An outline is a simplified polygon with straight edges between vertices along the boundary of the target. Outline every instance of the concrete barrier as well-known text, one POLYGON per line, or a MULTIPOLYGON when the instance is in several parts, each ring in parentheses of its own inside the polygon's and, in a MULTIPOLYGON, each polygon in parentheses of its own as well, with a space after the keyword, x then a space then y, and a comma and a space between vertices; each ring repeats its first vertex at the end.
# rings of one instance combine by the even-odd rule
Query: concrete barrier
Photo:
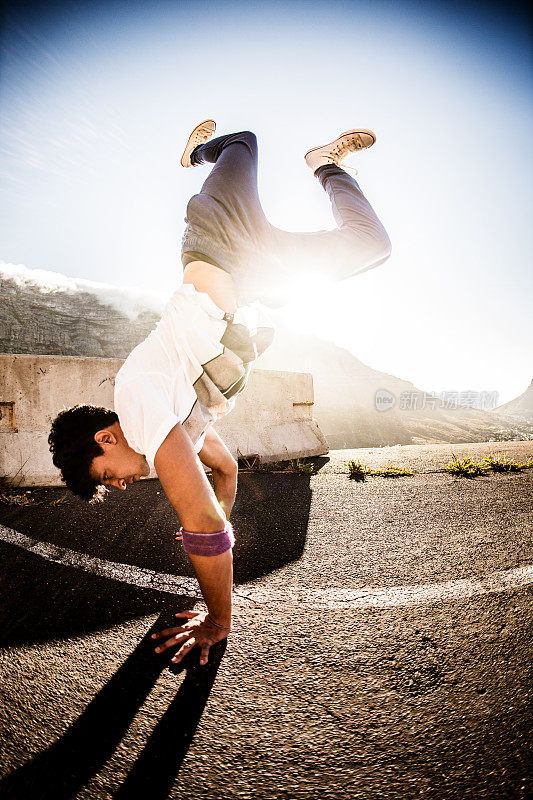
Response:
MULTIPOLYGON (((119 359, 61 356, 0 354, 0 476, 19 486, 46 485, 61 485, 58 471, 53 465, 47 442, 51 422, 61 409, 77 404, 92 404, 113 408, 114 378, 123 361, 119 359)), ((312 376, 306 373, 254 370, 245 389, 238 397, 234 411, 214 425, 235 457, 257 455, 263 461, 282 460, 328 453, 327 443, 312 415, 314 398, 312 376)))

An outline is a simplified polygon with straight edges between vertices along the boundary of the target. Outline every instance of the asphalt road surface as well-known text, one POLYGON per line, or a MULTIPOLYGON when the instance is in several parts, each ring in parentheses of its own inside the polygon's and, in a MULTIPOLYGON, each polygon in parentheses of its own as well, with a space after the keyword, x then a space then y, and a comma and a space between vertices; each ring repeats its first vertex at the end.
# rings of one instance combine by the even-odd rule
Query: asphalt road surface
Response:
POLYGON ((524 800, 533 794, 533 644, 531 590, 533 583, 533 470, 459 480, 435 471, 454 452, 479 457, 499 450, 520 461, 533 460, 533 441, 500 445, 431 446, 331 452, 328 459, 316 459, 317 474, 242 473, 232 520, 236 532, 234 628, 229 638, 212 649, 209 665, 199 668, 197 649, 179 666, 170 665, 170 654, 156 655, 150 633, 167 626, 175 612, 202 606, 190 563, 173 536, 179 524, 157 480, 147 480, 110 494, 100 506, 88 506, 59 488, 31 490, 26 507, 0 505, 1 610, 0 797, 22 799, 171 798, 175 800, 253 798, 397 800, 524 800), (344 462, 356 457, 373 467, 409 462, 418 472, 413 477, 349 480, 344 462), (70 503, 50 505, 66 495, 70 503))

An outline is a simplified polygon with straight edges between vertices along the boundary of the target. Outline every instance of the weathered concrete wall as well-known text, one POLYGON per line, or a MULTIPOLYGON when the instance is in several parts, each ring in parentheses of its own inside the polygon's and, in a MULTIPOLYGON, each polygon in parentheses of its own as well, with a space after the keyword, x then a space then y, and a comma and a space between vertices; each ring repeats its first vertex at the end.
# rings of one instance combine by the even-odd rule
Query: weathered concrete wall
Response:
MULTIPOLYGON (((93 404, 113 408, 114 376, 124 361, 117 359, 62 356, 0 354, 0 475, 20 485, 60 485, 59 474, 53 465, 47 442, 51 422, 61 409, 77 404, 93 404)), ((257 370, 251 374, 246 390, 237 399, 236 406, 232 413, 218 422, 215 426, 235 457, 257 455, 263 460, 279 460, 328 453, 328 446, 313 416, 313 383, 311 374, 257 370)))

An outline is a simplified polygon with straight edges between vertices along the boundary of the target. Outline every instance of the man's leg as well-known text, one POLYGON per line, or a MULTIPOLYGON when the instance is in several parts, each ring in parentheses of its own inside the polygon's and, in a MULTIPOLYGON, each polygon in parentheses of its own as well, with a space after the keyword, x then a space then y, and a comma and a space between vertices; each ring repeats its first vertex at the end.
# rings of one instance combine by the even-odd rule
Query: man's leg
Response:
POLYGON ((198 146, 190 154, 191 164, 213 163, 214 167, 202 186, 201 191, 190 199, 187 208, 187 226, 182 244, 182 255, 188 252, 203 253, 231 275, 234 281, 240 305, 245 305, 260 297, 260 289, 271 271, 267 266, 272 257, 272 227, 266 218, 259 199, 257 184, 257 166, 258 160, 257 141, 255 136, 250 130, 215 138, 198 146))
POLYGON ((331 201, 333 214, 339 229, 307 233, 293 233, 275 229, 276 254, 280 260, 293 267, 296 279, 307 274, 337 280, 344 279, 377 266, 389 257, 391 249, 390 240, 382 224, 356 181, 336 164, 329 164, 318 167, 315 174, 331 201))
MULTIPOLYGON (((273 227, 266 218, 260 203, 257 186, 257 142, 253 133, 247 131, 216 138, 195 148, 190 157, 193 164, 208 162, 216 164, 199 192, 190 199, 186 216, 192 230, 202 232, 198 237, 186 232, 183 250, 199 250, 198 241, 207 249, 202 250, 233 275, 242 302, 259 299, 271 306, 283 305, 289 298, 295 284, 311 275, 340 280, 377 266, 389 257, 391 246, 387 233, 356 181, 335 163, 326 163, 316 169, 315 174, 331 199, 334 216, 339 229, 309 233, 293 233, 273 227)), ((325 161, 339 160, 338 151, 331 154, 325 161)), ((342 137, 331 145, 344 141, 342 137)))
POLYGON ((341 248, 342 252, 339 279, 345 278, 379 265, 391 254, 391 243, 388 235, 372 207, 364 195, 357 181, 337 165, 326 165, 318 168, 315 174, 330 199, 335 220, 339 227, 339 231, 332 231, 333 237, 326 232, 325 241, 328 242, 335 238, 342 240, 341 248))
MULTIPOLYGON (((215 138, 195 148, 190 157, 192 164, 214 163, 214 166, 201 188, 200 193, 192 197, 187 208, 187 219, 193 226, 197 225, 211 234, 226 249, 236 251, 247 238, 258 245, 269 226, 260 203, 257 186, 257 175, 258 153, 256 136, 251 131, 245 131, 215 138)), ((247 243, 248 250, 251 243, 247 243)))
POLYGON ((257 187, 257 174, 258 152, 256 135, 249 131, 242 132, 229 134, 212 139, 194 149, 190 157, 191 164, 196 165, 212 162, 215 166, 201 188, 201 192, 216 195, 221 191, 225 197, 228 192, 235 191, 239 194, 244 187, 250 196, 254 196, 258 202, 257 187))

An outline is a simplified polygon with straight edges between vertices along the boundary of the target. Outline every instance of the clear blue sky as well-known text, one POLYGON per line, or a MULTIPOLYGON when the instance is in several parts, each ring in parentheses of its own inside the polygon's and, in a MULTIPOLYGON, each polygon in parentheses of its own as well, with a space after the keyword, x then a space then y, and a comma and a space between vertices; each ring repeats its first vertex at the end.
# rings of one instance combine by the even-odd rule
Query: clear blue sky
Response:
POLYGON ((327 198, 303 162, 303 152, 354 126, 374 129, 377 145, 348 162, 359 169, 358 180, 393 239, 393 255, 385 265, 289 307, 284 313, 296 327, 337 341, 371 366, 406 378, 425 390, 497 390, 503 403, 523 391, 532 378, 531 156, 532 126, 530 25, 514 3, 348 2, 122 2, 6 5, 0 75, 2 203, 0 259, 112 284, 170 291, 180 282, 179 244, 187 199, 199 190, 206 168, 183 170, 177 165, 184 139, 195 122, 213 116, 220 132, 253 128, 260 141, 260 191, 265 212, 276 226, 301 231, 334 226, 327 198))

